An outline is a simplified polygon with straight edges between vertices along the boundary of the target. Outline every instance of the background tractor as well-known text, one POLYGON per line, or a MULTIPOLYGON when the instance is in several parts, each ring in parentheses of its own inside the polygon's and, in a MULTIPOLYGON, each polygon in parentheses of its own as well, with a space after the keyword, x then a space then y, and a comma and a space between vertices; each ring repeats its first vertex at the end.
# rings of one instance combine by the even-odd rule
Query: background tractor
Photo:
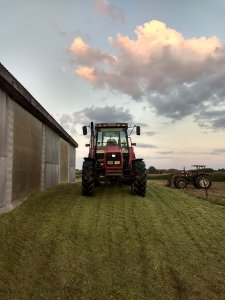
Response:
POLYGON ((212 181, 209 174, 204 171, 206 166, 204 165, 192 165, 197 169, 195 170, 189 171, 185 171, 185 170, 176 174, 171 174, 168 180, 167 185, 168 186, 172 186, 173 184, 175 188, 186 188, 188 184, 192 184, 195 187, 199 189, 209 189, 212 183, 212 181))
MULTIPOLYGON (((136 159, 133 146, 136 146, 136 143, 132 143, 130 136, 128 136, 128 128, 132 128, 132 132, 135 127, 136 129, 136 134, 140 136, 140 126, 129 127, 127 123, 108 123, 94 124, 91 121, 90 130, 90 143, 85 145, 90 148, 89 149, 88 157, 84 158, 82 170, 82 194, 88 196, 95 196, 95 186, 100 184, 101 181, 108 181, 112 183, 124 183, 131 186, 132 193, 144 197, 146 192, 147 174, 145 164, 142 158, 136 159)), ((87 136, 87 126, 83 126, 83 134, 87 136)))

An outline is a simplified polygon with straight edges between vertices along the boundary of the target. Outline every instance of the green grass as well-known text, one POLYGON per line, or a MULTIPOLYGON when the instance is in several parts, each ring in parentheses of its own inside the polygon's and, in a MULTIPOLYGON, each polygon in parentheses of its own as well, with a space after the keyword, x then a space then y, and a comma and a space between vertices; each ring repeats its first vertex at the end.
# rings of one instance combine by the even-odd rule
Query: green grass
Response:
POLYGON ((26 202, 9 214, 0 215, 0 299, 121 299, 222 299, 225 294, 225 209, 211 203, 182 194, 178 191, 169 189, 151 184, 148 188, 148 192, 146 198, 131 195, 129 187, 123 187, 103 185, 97 189, 97 197, 89 198, 81 196, 80 182, 74 185, 63 185, 31 197, 26 202))

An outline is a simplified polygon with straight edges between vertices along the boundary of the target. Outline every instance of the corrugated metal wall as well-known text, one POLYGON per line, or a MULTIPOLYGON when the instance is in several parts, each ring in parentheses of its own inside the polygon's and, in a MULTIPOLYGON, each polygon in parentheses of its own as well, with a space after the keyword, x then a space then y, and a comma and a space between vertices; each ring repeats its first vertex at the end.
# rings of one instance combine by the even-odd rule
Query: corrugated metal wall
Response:
POLYGON ((4 205, 5 201, 6 180, 6 169, 7 155, 6 151, 7 143, 7 134, 6 136, 7 130, 7 106, 6 95, 0 88, 0 110, 1 114, 0 119, 0 207, 4 205))
POLYGON ((45 188, 48 188, 58 184, 59 178, 59 137, 56 133, 46 126, 44 126, 45 134, 45 188))
POLYGON ((68 182, 68 175, 69 170, 68 169, 69 165, 68 158, 69 146, 67 142, 60 138, 60 183, 63 183, 68 182))
POLYGON ((6 157, 6 150, 7 144, 6 145, 7 128, 6 130, 7 122, 7 106, 6 95, 0 88, 0 110, 1 114, 0 121, 0 156, 6 157))
POLYGON ((7 115, 8 113, 7 120, 7 157, 6 184, 5 203, 6 204, 10 204, 12 201, 12 180, 13 160, 13 149, 14 123, 14 104, 13 100, 9 97, 7 95, 7 115))
POLYGON ((19 199, 25 197, 33 192, 39 191, 41 186, 41 169, 42 147, 42 123, 25 110, 20 106, 14 102, 14 121, 13 152, 13 165, 12 188, 12 200, 19 199))
POLYGON ((15 201, 26 197, 30 194, 57 185, 58 183, 75 182, 75 155, 76 151, 75 146, 76 142, 72 140, 73 146, 62 138, 54 131, 40 121, 16 102, 9 95, 5 90, 0 88, 0 212, 6 208, 14 207, 15 201))
POLYGON ((68 145, 69 147, 69 181, 70 183, 75 182, 75 148, 70 145, 68 145))

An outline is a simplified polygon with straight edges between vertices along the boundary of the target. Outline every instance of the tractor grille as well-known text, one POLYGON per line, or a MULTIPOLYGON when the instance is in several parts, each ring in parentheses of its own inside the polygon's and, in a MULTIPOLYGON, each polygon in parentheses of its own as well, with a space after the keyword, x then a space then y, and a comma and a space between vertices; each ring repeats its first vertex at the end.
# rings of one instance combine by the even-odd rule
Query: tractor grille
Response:
POLYGON ((106 156, 106 162, 107 166, 121 166, 121 161, 122 161, 121 157, 121 153, 107 153, 106 156))

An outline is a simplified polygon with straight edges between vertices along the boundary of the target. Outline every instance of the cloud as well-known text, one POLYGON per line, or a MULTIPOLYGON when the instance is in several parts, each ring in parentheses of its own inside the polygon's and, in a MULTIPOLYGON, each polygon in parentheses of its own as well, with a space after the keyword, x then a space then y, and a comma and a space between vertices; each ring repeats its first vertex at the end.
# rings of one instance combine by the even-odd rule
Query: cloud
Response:
POLYGON ((146 132, 144 132, 142 133, 148 136, 152 136, 156 134, 156 132, 148 131, 146 132))
POLYGON ((91 106, 93 107, 83 109, 82 112, 86 117, 89 121, 92 121, 96 123, 100 122, 131 122, 133 118, 128 109, 124 109, 123 107, 107 106, 103 107, 99 107, 91 106))
POLYGON ((149 148, 153 149, 154 148, 159 148, 156 146, 151 144, 137 143, 137 147, 144 148, 149 148))
POLYGON ((217 100, 215 104, 212 100, 211 104, 203 105, 201 106, 201 110, 200 112, 196 114, 195 119, 199 124, 201 127, 205 129, 214 128, 215 130, 225 128, 225 117, 224 98, 221 101, 217 100))
POLYGON ((96 84, 98 79, 97 78, 95 75, 94 69, 89 67, 78 67, 75 72, 76 72, 77 75, 86 79, 91 82, 96 84))
POLYGON ((158 154, 166 155, 174 153, 174 151, 162 151, 158 152, 158 154))
POLYGON ((77 64, 76 69, 76 74, 90 82, 94 86, 98 88, 108 88, 116 92, 127 94, 132 100, 139 101, 145 101, 155 112, 158 116, 164 116, 173 120, 178 120, 190 115, 194 115, 196 120, 201 126, 206 125, 210 126, 216 129, 225 128, 225 122, 222 116, 225 112, 225 46, 214 36, 208 38, 204 37, 187 39, 179 32, 173 29, 167 27, 165 23, 154 20, 139 26, 135 29, 136 38, 132 39, 127 36, 119 34, 115 37, 109 37, 108 41, 112 49, 111 53, 104 53, 99 49, 93 48, 82 40, 80 37, 76 38, 70 48, 75 58, 77 64), (219 111, 215 111, 215 106, 220 107, 219 111), (112 53, 118 53, 114 56, 112 53))
POLYGON ((62 37, 65 37, 69 34, 61 28, 61 24, 57 21, 53 21, 51 22, 50 23, 51 28, 58 34, 56 35, 58 35, 62 37))
POLYGON ((76 37, 70 47, 70 51, 74 53, 76 55, 75 58, 76 64, 93 65, 99 62, 104 64, 108 64, 112 65, 115 61, 116 63, 116 59, 113 55, 105 53, 104 53, 98 49, 92 48, 84 41, 82 37, 76 37))
POLYGON ((214 149, 211 153, 211 154, 220 155, 225 153, 225 148, 220 148, 218 149, 214 149))
POLYGON ((110 3, 106 0, 95 0, 93 3, 94 8, 97 12, 98 11, 111 18, 112 20, 122 22, 120 23, 125 23, 125 17, 124 13, 117 5, 109 4, 110 3))
POLYGON ((55 117, 59 123, 63 128, 74 136, 81 132, 81 125, 88 125, 92 120, 94 123, 113 122, 132 122, 133 118, 128 109, 124 109, 123 107, 107 106, 103 107, 91 106, 93 107, 88 107, 76 112, 69 114, 63 114, 55 117))

